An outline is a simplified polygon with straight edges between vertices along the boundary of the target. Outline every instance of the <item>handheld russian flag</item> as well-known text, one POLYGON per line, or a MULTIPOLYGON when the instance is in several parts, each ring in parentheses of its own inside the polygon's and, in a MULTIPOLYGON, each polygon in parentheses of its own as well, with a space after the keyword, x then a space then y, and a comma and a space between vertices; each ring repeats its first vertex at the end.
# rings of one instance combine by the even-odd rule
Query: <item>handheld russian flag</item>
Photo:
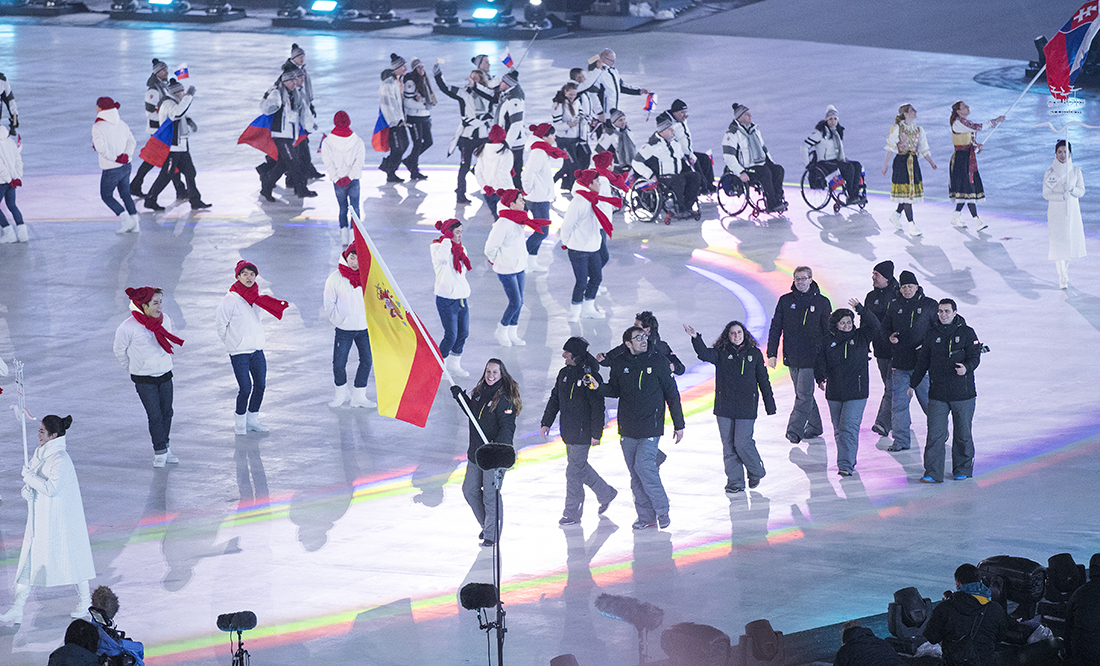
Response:
POLYGON ((292 145, 295 147, 304 140, 308 138, 308 132, 306 132, 303 126, 299 123, 297 137, 292 145))
POLYGON ((171 144, 174 131, 174 121, 169 118, 164 121, 157 130, 147 141, 145 145, 140 151, 139 156, 142 160, 159 168, 163 166, 170 152, 171 144))
POLYGON ((188 67, 186 63, 182 63, 179 67, 174 73, 176 79, 181 80, 189 78, 189 74, 188 67))
POLYGON ((840 189, 845 185, 845 181, 839 170, 836 170, 828 175, 827 178, 828 186, 831 192, 835 192, 840 189))
POLYGON ((1046 61, 1048 87, 1055 99, 1066 100, 1072 90, 1072 86, 1082 68, 1094 37, 1100 28, 1100 8, 1098 0, 1091 0, 1082 6, 1046 45, 1043 50, 1046 61))
POLYGON ((327 137, 327 133, 322 133, 322 135, 321 139, 318 143, 318 145, 316 151, 319 155, 322 151, 322 147, 324 142, 327 137))
POLYGON ((646 95, 643 107, 643 110, 647 112, 651 112, 655 106, 656 100, 656 94, 651 92, 646 95))
POLYGON ((238 139, 237 144, 244 144, 249 145, 261 151, 274 160, 278 160, 278 151, 271 134, 271 130, 273 114, 266 114, 258 117, 244 130, 238 139))
POLYGON ((379 114, 372 136, 371 144, 373 149, 377 152, 389 152, 389 128, 380 108, 379 114))
POLYGON ((514 62, 509 52, 506 52, 505 56, 502 61, 505 66, 510 69, 514 66, 514 62))

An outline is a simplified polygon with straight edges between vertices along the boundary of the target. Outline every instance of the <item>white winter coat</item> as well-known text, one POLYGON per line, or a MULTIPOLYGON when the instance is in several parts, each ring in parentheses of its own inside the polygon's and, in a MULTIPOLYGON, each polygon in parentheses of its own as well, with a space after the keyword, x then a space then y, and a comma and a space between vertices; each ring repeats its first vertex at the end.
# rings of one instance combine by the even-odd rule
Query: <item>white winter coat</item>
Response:
POLYGON ((326 171, 327 178, 334 183, 344 177, 357 181, 361 178, 365 160, 365 145, 363 141, 356 133, 352 132, 351 136, 343 137, 331 134, 324 138, 321 147, 322 158, 326 171))
MULTIPOLYGON (((556 197, 556 186, 553 177, 562 167, 564 160, 560 158, 552 158, 545 150, 539 149, 531 149, 521 174, 521 179, 526 201, 538 202, 553 202, 556 197)), ((543 140, 536 139, 535 143, 543 140)))
POLYGON ((489 143, 485 145, 477 159, 477 163, 474 169, 475 177, 480 187, 488 186, 497 189, 512 189, 513 185, 511 173, 514 165, 514 154, 508 149, 501 150, 502 145, 489 143))
POLYGON ((95 572, 83 506, 75 468, 66 450, 66 438, 62 435, 36 448, 29 464, 31 474, 24 479, 32 497, 28 502, 28 517, 16 577, 18 583, 42 586, 53 586, 74 584, 94 578, 95 572))
POLYGON ((14 179, 21 179, 23 174, 23 165, 19 149, 14 139, 10 138, 8 127, 0 124, 0 183, 8 183, 14 179))
POLYGON ((187 115, 193 100, 193 95, 187 94, 179 100, 170 95, 163 100, 159 109, 159 120, 162 125, 169 119, 175 122, 170 152, 187 152, 189 148, 188 138, 191 130, 187 121, 187 115))
POLYGON ((1066 164, 1055 161, 1045 174, 1043 184, 1043 197, 1048 200, 1048 219, 1049 249, 1048 260, 1067 260, 1080 258, 1086 256, 1084 232, 1079 200, 1085 193, 1084 181, 1081 169, 1072 165, 1072 160, 1068 158, 1066 164))
POLYGON ((250 305, 238 293, 230 291, 225 296, 216 311, 216 329, 230 356, 241 354, 250 354, 263 348, 265 343, 264 332, 260 316, 264 310, 258 306, 250 305))
POLYGON ((765 145, 762 135, 754 123, 746 127, 735 120, 730 125, 723 137, 722 146, 725 165, 730 172, 737 174, 743 173, 749 168, 765 164, 769 156, 768 150, 765 145))
MULTIPOLYGON (((589 201, 581 196, 576 192, 589 189, 579 183, 575 183, 573 189, 573 197, 565 213, 564 220, 559 232, 561 241, 568 249, 583 252, 594 252, 599 250, 602 242, 602 238, 600 233, 602 228, 589 201)), ((609 220, 615 210, 609 203, 601 202, 596 205, 606 214, 609 220)))
MULTIPOLYGON (((324 286, 323 299, 323 306, 325 314, 336 328, 348 331, 361 331, 367 329, 367 323, 364 299, 364 292, 362 287, 352 287, 350 281, 337 270, 329 275, 324 286)), ((341 256, 339 263, 346 266, 346 260, 341 256)))
POLYGON ((525 271, 528 261, 528 254, 525 243, 524 226, 500 216, 493 225, 487 238, 484 253, 493 266, 493 270, 498 274, 507 275, 525 271))
MULTIPOLYGON (((158 377, 172 370, 172 356, 165 351, 156 340, 156 335, 130 315, 116 329, 113 351, 120 364, 132 375, 158 377)), ((170 333, 176 334, 171 319, 166 313, 162 313, 162 322, 165 329, 170 333)), ((131 305, 131 310, 135 310, 137 306, 131 305)))
POLYGON ((92 136, 93 146, 98 154, 100 168, 104 170, 117 168, 123 166, 115 160, 119 155, 126 153, 132 162, 136 146, 136 141, 128 126, 119 116, 118 109, 113 108, 101 111, 97 114, 97 118, 92 127, 92 136))
POLYGON ((440 242, 430 244, 430 252, 435 274, 435 295, 444 298, 455 300, 469 298, 471 291, 465 269, 461 272, 455 270, 451 249, 453 240, 445 238, 440 242))
POLYGON ((639 147, 631 166, 642 178, 649 179, 656 176, 678 174, 681 169, 683 155, 679 144, 671 140, 666 140, 655 132, 646 143, 639 147), (658 171, 655 175, 646 160, 655 158, 658 165, 658 171))
POLYGON ((395 76, 391 76, 381 82, 379 89, 380 109, 388 127, 394 127, 405 120, 403 86, 402 82, 395 76))

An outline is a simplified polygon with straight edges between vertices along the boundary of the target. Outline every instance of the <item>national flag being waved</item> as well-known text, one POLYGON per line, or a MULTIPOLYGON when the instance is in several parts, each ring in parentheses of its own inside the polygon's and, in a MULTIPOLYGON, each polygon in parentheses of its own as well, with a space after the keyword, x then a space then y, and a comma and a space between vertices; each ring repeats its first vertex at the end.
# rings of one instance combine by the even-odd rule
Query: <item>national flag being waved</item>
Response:
POLYGON ((1043 50, 1046 61, 1046 73, 1048 85, 1052 95, 1059 100, 1067 99, 1073 84, 1082 68, 1094 37, 1100 28, 1100 0, 1090 0, 1080 8, 1046 45, 1043 50))
POLYGON ((424 427, 442 378, 443 364, 437 345, 414 312, 408 306, 373 242, 363 229, 357 215, 351 210, 356 253, 359 258, 359 271, 363 289, 379 414, 424 427))
POLYGON ((187 64, 183 62, 179 67, 174 73, 174 75, 177 80, 181 80, 189 78, 189 73, 187 64))
POLYGON ((164 121, 153 135, 149 138, 139 154, 140 159, 158 168, 163 166, 170 153, 174 129, 174 121, 169 118, 164 121))
POLYGON ((389 152, 389 127, 380 108, 379 114, 372 136, 372 148, 377 152, 389 152))
POLYGON ((273 114, 266 114, 258 117, 244 130, 238 139, 237 144, 245 144, 254 147, 267 155, 274 160, 278 160, 278 151, 271 132, 273 114))
POLYGON ((505 56, 502 61, 505 67, 510 69, 514 66, 514 62, 510 54, 511 53, 506 52, 505 56))

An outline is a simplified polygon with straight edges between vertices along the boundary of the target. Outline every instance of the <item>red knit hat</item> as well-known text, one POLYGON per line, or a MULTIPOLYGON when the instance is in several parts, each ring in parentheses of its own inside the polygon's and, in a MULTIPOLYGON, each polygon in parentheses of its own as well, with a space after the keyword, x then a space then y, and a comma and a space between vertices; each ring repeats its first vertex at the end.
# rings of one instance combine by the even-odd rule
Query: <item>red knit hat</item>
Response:
POLYGON ((457 219, 453 218, 435 222, 435 228, 445 235, 452 230, 455 226, 461 226, 461 222, 457 219))
POLYGON ((538 138, 543 138, 553 131, 553 126, 549 123, 541 123, 539 124, 533 124, 529 126, 530 131, 538 138))
POLYGON ((120 104, 116 102, 110 97, 106 96, 98 97, 96 104, 99 109, 104 110, 120 108, 120 104))
POLYGON ((347 259, 350 254, 357 254, 356 244, 353 241, 342 253, 342 258, 347 259))
POLYGON ((490 196, 499 196, 502 204, 506 206, 511 206, 523 192, 517 189, 505 189, 495 190, 487 185, 484 189, 485 193, 490 196))
POLYGON ((156 292, 156 288, 148 286, 137 288, 127 288, 125 292, 135 306, 139 307, 151 301, 156 292))
POLYGON ((350 127, 350 117, 345 111, 341 110, 336 113, 334 117, 334 129, 332 133, 337 136, 347 137, 352 134, 350 127))
POLYGON ((507 135, 505 130, 499 125, 494 125, 490 130, 488 136, 488 142, 493 143, 501 143, 505 141, 507 135))
POLYGON ((236 265, 235 272, 235 276, 239 276, 242 271, 247 268, 250 269, 258 275, 258 270, 256 266, 252 263, 244 260, 240 260, 236 265))
POLYGON ((574 173, 575 180, 582 185, 587 187, 591 185, 595 179, 599 177, 599 172, 594 169, 586 169, 584 170, 576 170, 574 173))
POLYGON ((609 151, 604 151, 596 154, 592 159, 594 166, 598 168, 609 169, 611 168, 613 161, 613 154, 609 151))

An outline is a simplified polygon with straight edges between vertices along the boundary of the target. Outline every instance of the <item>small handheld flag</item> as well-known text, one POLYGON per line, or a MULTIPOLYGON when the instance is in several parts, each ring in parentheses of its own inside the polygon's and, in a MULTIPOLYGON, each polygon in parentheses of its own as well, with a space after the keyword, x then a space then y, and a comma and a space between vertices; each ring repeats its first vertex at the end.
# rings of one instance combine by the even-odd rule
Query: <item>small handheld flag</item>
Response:
POLYGON ((643 107, 643 110, 650 112, 652 111, 655 105, 656 101, 656 94, 651 92, 646 95, 643 107))
POLYGON ((505 56, 502 61, 505 67, 510 69, 514 66, 514 62, 510 54, 511 53, 506 52, 505 56))
POLYGON ((174 73, 176 79, 181 80, 189 78, 189 73, 187 64, 183 62, 179 67, 174 73))
POLYGON ((372 136, 371 142, 373 149, 377 152, 389 152, 389 128, 380 108, 379 114, 372 136))
POLYGON ((301 124, 299 124, 297 137, 292 145, 295 147, 304 140, 308 138, 308 133, 301 124))
POLYGON ((827 180, 830 191, 834 193, 845 186, 845 181, 839 170, 836 170, 827 176, 827 180))

